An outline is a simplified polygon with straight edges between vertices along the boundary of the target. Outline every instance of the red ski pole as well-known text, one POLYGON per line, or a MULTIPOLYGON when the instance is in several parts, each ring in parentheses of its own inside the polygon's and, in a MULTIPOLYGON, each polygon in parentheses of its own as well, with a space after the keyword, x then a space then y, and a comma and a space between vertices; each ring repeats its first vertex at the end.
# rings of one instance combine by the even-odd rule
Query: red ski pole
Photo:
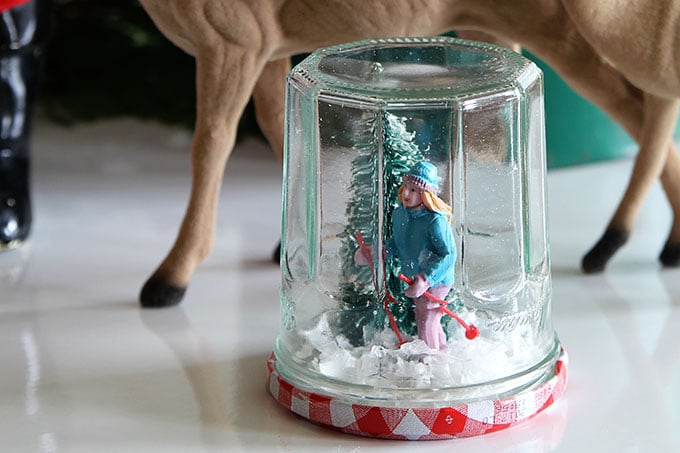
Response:
MULTIPOLYGON (((389 309, 387 297, 384 301, 384 308, 388 317, 389 323, 397 338, 399 347, 405 343, 405 342, 394 317, 389 309)), ((361 233, 358 230, 355 234, 362 253, 368 262, 372 264, 373 258, 371 252, 365 242, 361 233)), ((371 274, 373 283, 377 293, 379 293, 374 270, 372 265, 371 268, 371 274)))
MULTIPOLYGON (((429 299, 440 304, 440 310, 447 314, 457 321, 465 330, 465 335, 467 339, 471 340, 479 336, 479 331, 475 325, 469 324, 469 325, 464 321, 457 315, 446 308, 447 302, 444 301, 434 296, 428 292, 425 292, 423 295, 429 299)), ((403 274, 399 274, 398 278, 403 281, 410 285, 414 282, 414 281, 403 274)))

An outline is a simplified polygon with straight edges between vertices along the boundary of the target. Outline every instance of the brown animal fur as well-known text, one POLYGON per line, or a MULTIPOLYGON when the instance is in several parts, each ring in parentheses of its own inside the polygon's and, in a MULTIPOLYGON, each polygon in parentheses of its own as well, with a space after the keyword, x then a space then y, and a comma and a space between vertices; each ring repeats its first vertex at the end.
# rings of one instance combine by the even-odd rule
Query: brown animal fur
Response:
POLYGON ((253 93, 259 122, 278 156, 282 156, 284 83, 290 55, 310 51, 323 46, 377 37, 433 36, 457 28, 472 29, 490 33, 504 42, 518 43, 545 61, 582 95, 594 102, 625 128, 640 146, 630 183, 603 237, 583 260, 584 271, 599 272, 630 234, 641 204, 655 180, 660 178, 674 213, 674 223, 661 258, 666 265, 678 265, 680 255, 680 158, 672 145, 672 132, 677 118, 680 93, 680 36, 677 32, 680 4, 671 0, 409 0, 332 0, 316 1, 294 0, 141 0, 162 33, 197 60, 197 118, 191 154, 193 182, 190 201, 175 244, 142 290, 141 305, 155 307, 178 303, 197 266, 210 253, 215 233, 215 213, 223 169, 233 148, 237 122, 249 98, 253 93))

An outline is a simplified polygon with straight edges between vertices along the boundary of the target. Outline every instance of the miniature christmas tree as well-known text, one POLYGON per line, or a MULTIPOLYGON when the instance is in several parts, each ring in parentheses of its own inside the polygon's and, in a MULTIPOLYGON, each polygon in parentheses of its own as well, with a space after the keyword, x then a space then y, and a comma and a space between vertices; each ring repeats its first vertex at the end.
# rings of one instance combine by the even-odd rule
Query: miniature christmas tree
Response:
MULTIPOLYGON (((402 176, 417 162, 423 160, 422 152, 414 142, 415 133, 407 130, 406 119, 386 112, 380 119, 374 117, 366 118, 355 132, 361 138, 357 156, 352 163, 351 199, 347 206, 348 223, 343 234, 343 243, 341 255, 346 281, 341 285, 342 305, 338 320, 339 329, 353 345, 361 345, 365 339, 365 331, 380 331, 387 327, 387 314, 384 308, 385 290, 377 280, 381 272, 379 268, 381 261, 375 256, 373 266, 358 266, 354 261, 354 255, 359 246, 355 237, 357 231, 368 241, 375 246, 382 240, 391 236, 391 212, 397 206, 398 190, 402 183, 402 176), (382 192, 382 222, 379 222, 378 213, 380 208, 376 178, 378 171, 378 155, 373 148, 375 141, 381 143, 383 154, 382 161, 386 163, 382 171, 383 177, 382 192)), ((388 307, 394 316, 399 330, 412 336, 416 330, 411 301, 402 294, 402 284, 392 270, 400 268, 396 258, 390 258, 386 264, 385 272, 386 286, 397 302, 388 303, 388 307)))
POLYGON ((355 235, 357 231, 370 241, 377 240, 378 220, 376 214, 378 210, 378 201, 374 182, 378 169, 377 155, 373 148, 378 132, 377 121, 375 115, 364 115, 362 121, 355 123, 354 134, 360 138, 355 146, 358 152, 357 156, 352 162, 351 200, 347 205, 346 214, 349 221, 342 235, 341 260, 346 280, 341 284, 342 304, 337 322, 339 329, 355 347, 363 343, 364 326, 371 328, 382 328, 384 316, 380 316, 380 309, 372 274, 375 270, 375 266, 358 266, 353 259, 358 246, 355 235))

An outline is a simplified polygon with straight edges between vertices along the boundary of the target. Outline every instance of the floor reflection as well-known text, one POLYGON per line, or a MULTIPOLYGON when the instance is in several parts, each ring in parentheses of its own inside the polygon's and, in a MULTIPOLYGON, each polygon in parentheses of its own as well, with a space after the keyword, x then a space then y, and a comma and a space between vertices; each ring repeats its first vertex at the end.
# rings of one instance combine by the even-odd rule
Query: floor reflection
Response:
MULTIPOLYGON (((618 433, 610 438, 612 448, 631 448, 630 440, 636 438, 645 443, 637 443, 639 448, 651 448, 654 444, 667 445, 674 442, 673 414, 678 412, 677 405, 668 398, 669 388, 679 379, 680 350, 677 346, 677 327, 680 323, 680 310, 674 302, 669 287, 668 275, 662 271, 634 275, 605 275, 602 279, 603 288, 612 296, 609 301, 599 302, 622 357, 622 373, 617 376, 611 376, 613 387, 618 389, 616 398, 604 414, 606 418, 597 425, 609 427, 611 434, 618 433), (646 294, 655 294, 653 299, 646 298, 646 294), (616 304, 616 309, 612 309, 611 303, 616 304)), ((602 361, 617 360, 617 357, 603 357, 602 361)))
POLYGON ((0 289, 5 289, 18 284, 24 274, 31 256, 31 247, 30 243, 24 243, 21 247, 13 249, 0 249, 0 289))
POLYGON ((224 446, 233 448, 237 439, 234 435, 234 415, 227 404, 225 396, 225 386, 229 382, 223 382, 220 361, 207 340, 197 332, 181 306, 168 309, 158 310, 140 310, 140 317, 145 326, 162 340, 174 354, 182 368, 191 386, 199 410, 203 440, 206 445, 213 447, 224 446))

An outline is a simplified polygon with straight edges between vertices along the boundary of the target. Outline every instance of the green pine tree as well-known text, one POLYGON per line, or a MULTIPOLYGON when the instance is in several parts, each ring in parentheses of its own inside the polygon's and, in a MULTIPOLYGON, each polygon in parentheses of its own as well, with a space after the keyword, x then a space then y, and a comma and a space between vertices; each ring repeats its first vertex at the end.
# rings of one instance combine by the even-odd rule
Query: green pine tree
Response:
POLYGON ((363 344, 364 328, 383 328, 372 276, 371 266, 359 266, 355 264, 354 255, 359 246, 355 235, 357 231, 361 232, 366 242, 371 244, 378 240, 378 221, 377 214, 379 205, 375 181, 378 170, 378 155, 374 148, 378 135, 377 118, 372 114, 364 114, 359 123, 354 123, 355 148, 358 152, 352 163, 352 181, 350 186, 351 198, 346 208, 346 217, 350 220, 341 236, 342 244, 340 253, 345 280, 340 286, 342 301, 337 323, 339 331, 343 333, 354 346, 363 344))
MULTIPOLYGON (((388 328, 387 316, 383 306, 385 284, 378 280, 376 289, 371 274, 375 272, 376 279, 381 273, 381 260, 377 260, 373 266, 357 266, 354 262, 354 255, 359 246, 355 236, 356 231, 361 232, 367 244, 375 245, 391 236, 391 212, 397 205, 398 190, 402 183, 402 175, 423 158, 422 153, 413 140, 416 133, 408 132, 405 118, 384 112, 379 120, 373 115, 364 119, 355 131, 358 154, 352 163, 351 199, 346 212, 348 223, 342 236, 341 258, 346 280, 341 286, 342 304, 337 323, 339 329, 355 347, 364 343, 364 328, 374 332, 388 328), (382 162, 382 200, 379 199, 378 175, 381 158, 382 162), (383 148, 382 158, 374 148, 376 141, 383 148), (382 216, 382 231, 378 230, 382 216)), ((401 332, 412 336, 416 332, 411 300, 403 296, 402 284, 397 277, 399 267, 398 258, 391 258, 387 264, 385 277, 389 291, 399 301, 389 305, 401 332)))

